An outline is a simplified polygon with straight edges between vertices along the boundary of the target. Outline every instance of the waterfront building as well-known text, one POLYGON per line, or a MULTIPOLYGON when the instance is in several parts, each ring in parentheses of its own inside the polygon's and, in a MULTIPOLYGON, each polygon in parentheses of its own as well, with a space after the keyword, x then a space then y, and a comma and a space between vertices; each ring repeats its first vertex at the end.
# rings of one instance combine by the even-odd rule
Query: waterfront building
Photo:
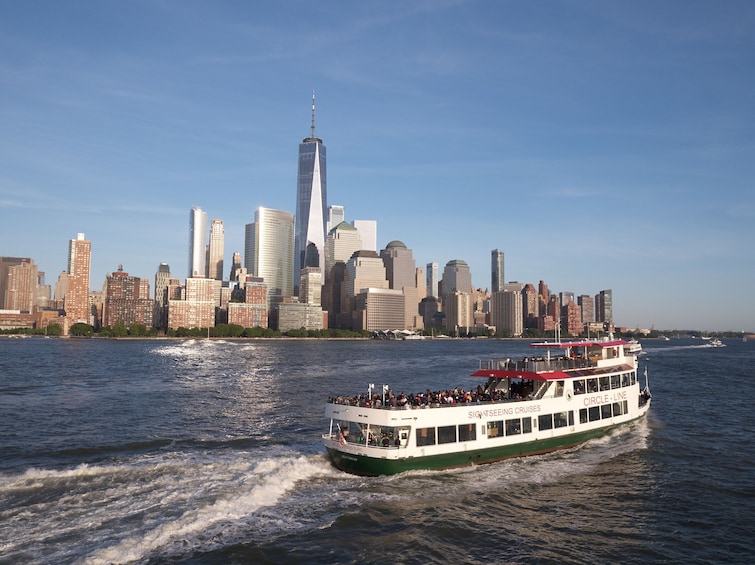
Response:
POLYGON ((377 222, 374 220, 355 220, 351 223, 357 230, 362 242, 362 249, 373 251, 377 252, 377 222))
POLYGON ((492 256, 491 261, 491 293, 499 292, 503 291, 505 282, 504 273, 504 253, 498 249, 494 249, 491 253, 492 256))
POLYGON ((166 263, 161 263, 155 275, 154 288, 154 304, 155 302, 153 324, 155 328, 162 330, 167 329, 167 288, 171 279, 170 266, 166 263))
POLYGON ((251 328, 255 327, 268 328, 267 287, 262 279, 258 277, 247 276, 245 280, 240 287, 243 302, 228 302, 228 323, 239 325, 245 328, 251 328))
POLYGON ((404 303, 405 310, 404 323, 397 329, 421 329, 423 324, 419 314, 419 303, 416 279, 416 264, 411 252, 402 241, 393 240, 379 253, 385 266, 386 276, 390 289, 399 290, 403 292, 405 298, 404 303))
POLYGON ((432 262, 426 264, 426 292, 428 297, 432 297, 439 298, 438 286, 439 266, 437 262, 432 262))
POLYGON ((208 214, 198 207, 194 207, 190 212, 189 225, 188 272, 187 277, 204 276, 206 273, 207 245, 206 243, 208 214))
POLYGON ((67 288, 64 301, 64 307, 67 323, 65 334, 72 324, 80 323, 92 324, 91 309, 89 294, 91 255, 91 242, 85 239, 85 233, 78 233, 77 238, 69 241, 67 277, 67 288))
POLYGON ((39 272, 37 266, 31 258, 0 257, 0 309, 17 311, 30 314, 38 302, 37 292, 39 272))
POLYGON ((187 328, 209 328, 215 326, 215 312, 217 301, 215 297, 215 280, 202 277, 188 277, 183 287, 174 284, 174 279, 168 286, 168 328, 175 330, 182 327, 187 328))
MULTIPOLYGON (((262 277, 267 287, 268 303, 286 297, 292 296, 294 288, 292 274, 294 263, 294 216, 289 212, 260 207, 255 211, 255 221, 251 224, 247 224, 245 242, 245 267, 248 273, 255 277, 262 277)), ((296 273, 300 275, 300 270, 296 273)))
POLYGON ((134 324, 140 324, 150 328, 154 321, 154 302, 149 297, 149 285, 147 279, 130 276, 119 264, 118 271, 106 276, 106 288, 103 307, 102 322, 104 327, 112 327, 119 323, 123 323, 127 329, 134 324))
POLYGON ((222 220, 218 219, 212 219, 210 227, 207 268, 206 277, 217 280, 223 280, 224 262, 224 225, 222 220))
POLYGON ((352 312, 352 330, 357 331, 374 331, 396 329, 404 329, 405 315, 405 295, 401 290, 369 287, 361 289, 355 298, 355 306, 352 312))
POLYGON ((315 136, 315 100, 313 92, 312 103, 312 119, 310 136, 304 139, 299 145, 295 226, 293 284, 298 286, 301 271, 305 266, 316 267, 322 266, 320 261, 324 259, 324 249, 326 222, 327 185, 326 164, 326 149, 321 139, 315 136))
POLYGON ((308 330, 320 330, 324 328, 324 316, 322 308, 318 305, 287 301, 276 304, 277 318, 277 329, 282 332, 301 329, 308 330))

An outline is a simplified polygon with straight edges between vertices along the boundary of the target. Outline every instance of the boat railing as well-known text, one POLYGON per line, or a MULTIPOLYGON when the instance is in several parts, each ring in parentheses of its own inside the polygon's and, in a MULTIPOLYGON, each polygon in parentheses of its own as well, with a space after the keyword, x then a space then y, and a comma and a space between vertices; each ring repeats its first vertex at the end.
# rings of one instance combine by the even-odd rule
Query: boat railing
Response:
POLYGON ((480 361, 480 370, 486 370, 493 371, 497 370, 506 371, 517 371, 539 373, 553 371, 560 371, 594 367, 594 363, 589 359, 578 357, 574 358, 570 357, 541 358, 529 358, 522 360, 500 359, 488 359, 480 361))

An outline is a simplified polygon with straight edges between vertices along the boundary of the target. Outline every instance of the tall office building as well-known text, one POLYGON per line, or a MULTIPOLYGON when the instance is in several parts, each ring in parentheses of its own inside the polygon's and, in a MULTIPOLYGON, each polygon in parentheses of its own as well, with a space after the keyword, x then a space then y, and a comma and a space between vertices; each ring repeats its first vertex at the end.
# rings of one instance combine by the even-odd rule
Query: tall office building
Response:
POLYGON ((313 92, 312 103, 312 113, 311 134, 299 144, 297 200, 295 222, 294 265, 292 280, 293 284, 298 287, 301 270, 305 267, 321 267, 324 259, 324 250, 326 219, 327 185, 326 166, 326 149, 321 140, 315 136, 315 101, 313 92))
POLYGON ((190 212, 190 232, 189 243, 188 266, 188 277, 204 276, 206 273, 206 267, 207 249, 206 251, 207 224, 208 218, 207 213, 198 207, 194 207, 190 212))
POLYGON ((224 259, 224 228, 223 221, 219 219, 212 219, 210 227, 208 257, 207 270, 206 274, 207 278, 223 281, 224 259))
POLYGON ((332 205, 328 207, 328 213, 326 231, 326 237, 330 232, 331 230, 345 220, 345 210, 344 206, 338 205, 332 205))
POLYGON ((442 283, 444 296, 457 290, 469 294, 472 289, 472 282, 471 273, 468 265, 464 260, 450 260, 446 265, 443 272, 443 278, 442 283))
POLYGON ((293 295, 294 237, 294 216, 289 212, 260 207, 255 211, 255 222, 246 225, 245 248, 245 261, 244 266, 250 275, 263 278, 268 290, 268 301, 278 297, 289 297, 293 295))
POLYGON ((377 222, 374 220, 353 220, 352 225, 358 230, 362 243, 362 249, 377 252, 377 222))
POLYGON ((362 249, 362 241, 356 228, 345 222, 341 222, 329 231, 325 245, 325 268, 323 272, 323 278, 326 282, 330 276, 330 272, 334 266, 339 261, 345 263, 349 260, 354 253, 362 249))
POLYGON ((497 249, 491 251, 491 293, 504 291, 503 290, 505 282, 504 273, 504 253, 497 249))
POLYGON ((612 290, 609 289, 605 290, 601 290, 599 294, 595 296, 595 314, 597 322, 611 323, 613 322, 612 307, 612 290))
POLYGON ((416 280, 416 264, 411 252, 402 241, 395 240, 390 242, 380 254, 386 269, 386 277, 389 283, 389 288, 402 291, 405 297, 404 304, 405 312, 403 329, 414 329, 422 326, 422 321, 419 315, 419 301, 416 280))
POLYGON ((77 239, 69 240, 67 276, 68 280, 64 303, 65 314, 69 326, 77 322, 91 323, 91 312, 89 296, 91 253, 91 242, 85 239, 85 233, 78 233, 77 239))
POLYGON ((158 270, 155 274, 154 291, 154 297, 155 305, 153 326, 163 330, 167 328, 167 302, 168 300, 167 289, 171 279, 170 266, 166 263, 160 263, 158 270))
POLYGON ((439 267, 437 262, 432 262, 426 264, 426 292, 428 297, 432 297, 439 298, 438 289, 438 285, 439 267))

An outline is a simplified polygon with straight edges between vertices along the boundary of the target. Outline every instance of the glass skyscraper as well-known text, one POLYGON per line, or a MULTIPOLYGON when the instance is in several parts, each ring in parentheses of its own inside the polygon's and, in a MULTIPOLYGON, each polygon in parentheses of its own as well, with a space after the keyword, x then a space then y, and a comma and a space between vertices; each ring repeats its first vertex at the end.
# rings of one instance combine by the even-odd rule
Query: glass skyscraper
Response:
POLYGON ((259 207, 255 213, 255 222, 246 225, 245 244, 245 267, 250 275, 263 278, 268 291, 268 300, 277 297, 287 297, 292 296, 292 285, 293 279, 291 271, 293 264, 292 258, 294 218, 290 212, 259 207))
POLYGON ((299 145, 297 200, 296 206, 293 284, 298 287, 301 270, 305 267, 324 267, 324 251, 327 203, 326 149, 321 140, 315 136, 314 110, 315 106, 313 92, 311 135, 303 140, 299 145))
POLYGON ((202 276, 206 276, 207 242, 208 214, 198 207, 194 207, 190 212, 190 229, 188 261, 188 277, 202 276))

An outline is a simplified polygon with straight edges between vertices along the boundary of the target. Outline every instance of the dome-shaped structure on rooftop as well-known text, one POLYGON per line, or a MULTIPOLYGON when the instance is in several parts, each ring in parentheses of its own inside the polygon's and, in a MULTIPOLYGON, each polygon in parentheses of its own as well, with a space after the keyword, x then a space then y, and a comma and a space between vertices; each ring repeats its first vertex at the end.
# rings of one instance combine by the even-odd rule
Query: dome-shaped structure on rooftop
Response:
POLYGON ((406 245, 402 242, 398 240, 394 240, 387 244, 386 249, 393 248, 400 248, 407 249, 406 245))

